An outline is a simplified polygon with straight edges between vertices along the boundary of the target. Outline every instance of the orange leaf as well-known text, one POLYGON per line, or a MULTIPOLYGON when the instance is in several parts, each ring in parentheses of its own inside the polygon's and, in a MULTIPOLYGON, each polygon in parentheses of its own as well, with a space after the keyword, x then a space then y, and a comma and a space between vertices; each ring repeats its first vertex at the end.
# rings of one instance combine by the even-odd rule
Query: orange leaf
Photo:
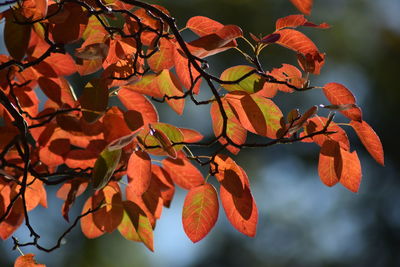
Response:
MULTIPOLYGON (((178 97, 183 96, 183 90, 181 85, 177 77, 170 70, 166 69, 165 69, 157 76, 159 90, 164 95, 162 96, 167 96, 171 97, 176 96, 178 97)), ((170 106, 178 115, 182 115, 184 107, 185 101, 184 97, 179 99, 167 99, 166 101, 170 106)))
MULTIPOLYGON (((91 238, 96 238, 104 234, 105 232, 99 229, 94 222, 93 215, 93 213, 89 213, 89 214, 81 218, 81 221, 80 219, 82 233, 88 238, 93 239, 91 238)), ((89 197, 91 198, 88 198, 84 205, 82 210, 82 214, 83 214, 98 207, 93 207, 93 197, 89 197)))
POLYGON ((123 86, 121 90, 123 89, 127 89, 142 94, 157 98, 162 98, 163 96, 158 87, 158 82, 156 74, 146 74, 138 81, 132 84, 127 85, 123 86))
POLYGON ((217 193, 214 187, 210 184, 205 184, 200 186, 192 188, 188 193, 185 198, 182 215, 182 219, 183 225, 185 232, 192 242, 197 242, 204 238, 211 230, 214 226, 217 220, 218 216, 219 209, 217 193))
POLYGON ((191 18, 187 21, 186 28, 188 28, 195 33, 201 37, 207 35, 217 32, 220 29, 224 27, 224 25, 218 22, 207 17, 201 16, 196 16, 191 18))
POLYGON ((128 182, 128 186, 139 196, 146 192, 150 185, 151 177, 151 160, 149 156, 146 152, 142 151, 135 151, 130 156, 127 168, 128 182))
POLYGON ((186 56, 182 55, 178 49, 175 49, 174 56, 174 60, 175 70, 177 75, 183 86, 187 89, 192 89, 194 94, 198 94, 200 89, 201 81, 202 81, 200 77, 200 79, 196 81, 200 74, 199 73, 194 67, 191 63, 189 68, 189 62, 186 56))
POLYGON ((26 254, 18 257, 15 262, 14 265, 14 267, 46 267, 46 265, 36 263, 35 258, 34 260, 35 255, 30 253, 31 254, 26 254))
POLYGON ((175 186, 170 176, 167 171, 163 168, 157 165, 153 164, 151 168, 152 170, 152 180, 156 181, 160 189, 161 198, 163 199, 163 204, 165 207, 169 207, 175 192, 175 186))
MULTIPOLYGON (((334 105, 356 104, 356 100, 354 96, 351 91, 342 85, 338 83, 328 83, 323 87, 323 91, 329 102, 334 105)), ((355 121, 362 121, 362 116, 361 109, 357 107, 344 110, 340 110, 341 113, 348 118, 355 121)))
MULTIPOLYGON (((345 131, 339 126, 333 122, 331 122, 327 130, 334 133, 327 135, 316 135, 312 137, 313 141, 320 146, 322 146, 326 140, 330 140, 337 141, 344 150, 350 150, 350 145, 348 137, 345 131)), ((309 119, 307 124, 305 128, 306 128, 306 133, 309 134, 323 129, 327 122, 327 118, 321 117, 315 117, 310 119, 309 119)))
POLYGON ((370 154, 377 162, 383 166, 384 166, 384 152, 383 147, 378 135, 374 131, 371 126, 364 121, 359 122, 357 121, 351 121, 350 124, 365 147, 370 154))
MULTIPOLYGON (((302 88, 305 82, 306 82, 304 78, 302 78, 302 73, 299 69, 292 65, 288 64, 282 64, 282 67, 278 68, 274 68, 271 72, 266 73, 272 76, 278 81, 285 82, 298 88, 302 88)), ((281 84, 270 82, 265 82, 263 89, 256 93, 259 95, 267 97, 272 97, 269 95, 275 96, 277 89, 284 92, 291 93, 295 90, 283 84, 281 84)))
POLYGON ((217 179, 226 190, 231 194, 236 196, 241 197, 245 188, 245 187, 249 185, 247 178, 242 170, 236 163, 233 159, 227 156, 222 154, 218 154, 214 160, 215 166, 212 166, 216 169, 213 171, 219 171, 214 175, 217 179))
POLYGON ((252 195, 248 186, 245 187, 243 193, 240 197, 232 194, 224 187, 222 185, 220 188, 220 196, 223 208, 228 219, 231 224, 240 232, 248 236, 255 237, 258 218, 258 212, 257 207, 252 195))
POLYGON ((116 229, 121 222, 123 216, 122 197, 120 189, 116 182, 111 182, 101 190, 97 191, 93 196, 92 201, 92 207, 97 207, 103 203, 103 205, 100 209, 93 213, 93 221, 97 228, 103 231, 111 233, 116 229))
POLYGON ((153 71, 157 73, 163 70, 164 69, 169 69, 173 67, 174 65, 174 54, 175 46, 170 40, 163 38, 161 38, 159 42, 159 51, 158 51, 151 56, 151 57, 147 59, 147 62, 149 66, 153 71))
POLYGON ((311 15, 311 12, 313 4, 313 0, 290 0, 295 7, 301 12, 306 15, 311 15))
POLYGON ((291 15, 281 18, 279 18, 276 22, 276 30, 279 30, 285 28, 295 28, 301 26, 303 26, 312 27, 325 29, 330 27, 331 26, 326 23, 316 24, 307 20, 304 16, 305 15, 291 15))
POLYGON ((24 210, 22 200, 21 198, 18 198, 14 204, 10 212, 6 218, 1 222, 0 223, 0 238, 4 240, 8 239, 20 226, 24 220, 24 210))
POLYGON ((237 118, 242 126, 249 131, 259 135, 266 136, 272 139, 277 137, 278 130, 282 128, 281 121, 284 115, 272 100, 259 96, 256 94, 248 94, 244 92, 238 91, 227 94, 225 98, 234 111, 237 118))
POLYGON ((188 44, 188 47, 192 54, 200 58, 204 58, 224 51, 233 47, 237 47, 237 43, 233 40, 242 36, 243 36, 243 32, 238 26, 234 25, 227 25, 218 30, 214 33, 200 37, 200 38, 193 41, 188 44))
POLYGON ((280 38, 276 41, 276 43, 295 51, 304 55, 310 54, 313 55, 317 53, 318 53, 318 48, 316 46, 307 36, 300 32, 296 30, 290 29, 283 29, 275 32, 275 34, 279 34, 280 38))
MULTIPOLYGON (((224 109, 226 113, 227 117, 227 125, 226 134, 235 144, 240 145, 246 141, 247 133, 246 129, 242 127, 242 126, 236 117, 233 111, 226 100, 227 99, 222 99, 224 109)), ((220 136, 223 130, 223 118, 218 105, 217 102, 212 102, 210 111, 212 120, 213 130, 216 137, 220 136)), ((227 148, 231 153, 237 154, 240 150, 240 149, 231 145, 228 145, 227 148)), ((225 144, 228 142, 222 137, 218 140, 221 144, 225 144)))
POLYGON ((321 181, 326 185, 330 187, 338 183, 341 175, 342 169, 342 161, 341 157, 340 148, 338 142, 330 140, 326 140, 323 144, 320 151, 319 158, 318 171, 321 181))
POLYGON ((340 148, 340 152, 342 160, 342 171, 340 179, 340 183, 345 187, 351 191, 354 192, 358 192, 361 181, 362 175, 361 169, 361 165, 357 154, 356 151, 350 152, 340 148))
POLYGON ((153 240, 153 229, 148 217, 147 217, 145 213, 136 203, 129 201, 123 201, 123 208, 129 218, 132 225, 141 241, 144 243, 149 250, 154 251, 153 240))
POLYGON ((204 184, 204 179, 201 173, 182 153, 178 153, 178 158, 176 159, 167 158, 162 161, 163 167, 168 173, 173 181, 178 185, 184 189, 189 190, 194 187, 204 184))
POLYGON ((182 133, 184 137, 184 142, 193 143, 201 141, 203 139, 203 135, 197 131, 192 129, 183 128, 179 128, 182 133))

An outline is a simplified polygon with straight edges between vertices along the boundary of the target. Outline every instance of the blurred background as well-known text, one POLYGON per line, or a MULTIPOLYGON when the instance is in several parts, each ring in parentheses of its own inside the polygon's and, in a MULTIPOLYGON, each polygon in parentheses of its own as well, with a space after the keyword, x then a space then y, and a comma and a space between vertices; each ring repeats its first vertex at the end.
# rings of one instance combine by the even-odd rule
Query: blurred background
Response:
MULTIPOLYGON (((359 193, 353 194, 339 185, 332 188, 325 187, 319 180, 317 166, 319 148, 313 144, 280 145, 264 149, 244 149, 235 159, 248 173, 260 214, 257 235, 254 239, 244 236, 229 226, 222 209, 216 226, 207 237, 195 245, 185 236, 181 221, 181 212, 186 191, 178 190, 170 209, 164 209, 162 218, 158 221, 155 231, 155 253, 150 252, 141 244, 127 241, 116 232, 93 240, 84 238, 78 226, 66 239, 63 246, 51 254, 42 253, 32 248, 23 248, 24 253, 35 253, 38 262, 53 266, 175 266, 278 266, 400 266, 400 210, 399 139, 397 129, 400 95, 399 75, 400 67, 400 0, 344 0, 328 1, 316 0, 310 20, 316 23, 326 22, 334 26, 328 30, 302 29, 328 57, 320 76, 311 77, 312 85, 321 86, 329 82, 339 82, 352 90, 363 110, 364 119, 375 129, 382 141, 385 151, 385 168, 378 165, 367 153, 350 128, 346 129, 351 139, 352 149, 357 150, 362 165, 363 179, 359 193)), ((177 20, 179 26, 184 27, 187 19, 196 15, 203 15, 227 24, 238 24, 246 33, 267 34, 274 30, 275 19, 299 12, 286 0, 194 0, 190 1, 165 0, 152 2, 165 6, 177 20)), ((38 208, 32 214, 33 224, 42 236, 41 245, 51 246, 67 226, 60 213, 62 201, 55 198, 55 189, 48 192, 49 210, 38 208)), ((208 106, 202 109, 187 104, 184 117, 176 117, 169 109, 160 106, 161 120, 178 125, 197 129, 207 136, 212 135, 208 106)), ((298 107, 303 111, 312 105, 326 103, 322 91, 312 90, 305 93, 288 95, 280 94, 274 99, 284 112, 298 107)), ((295 53, 277 46, 264 50, 262 61, 266 69, 279 68, 281 63, 295 64, 295 53)), ((217 75, 230 66, 246 63, 236 51, 229 51, 210 60, 211 70, 217 75)), ((8 240, 0 243, 0 266, 10 266, 19 253, 11 250, 12 242, 8 240)), ((15 235, 22 241, 29 241, 27 229, 19 229, 15 235)), ((80 212, 85 197, 80 197, 72 218, 80 212)), ((6 53, 2 45, 0 53, 6 53)), ((344 117, 337 116, 340 122, 344 117)))

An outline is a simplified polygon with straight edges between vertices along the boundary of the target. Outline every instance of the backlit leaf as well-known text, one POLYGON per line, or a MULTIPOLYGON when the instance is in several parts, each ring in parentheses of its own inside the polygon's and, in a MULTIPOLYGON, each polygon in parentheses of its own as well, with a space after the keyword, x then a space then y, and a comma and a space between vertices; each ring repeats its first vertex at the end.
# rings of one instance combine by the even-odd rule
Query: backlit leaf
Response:
POLYGON ((219 154, 215 157, 214 162, 213 171, 218 171, 215 176, 222 186, 233 195, 241 197, 245 189, 248 184, 247 177, 245 177, 244 173, 240 167, 236 163, 233 159, 223 154, 219 154))
POLYGON ((224 27, 224 25, 218 22, 207 17, 201 16, 194 16, 196 17, 191 17, 187 22, 186 27, 201 37, 207 35, 214 33, 220 29, 224 27))
POLYGON ((127 168, 128 182, 128 186, 132 188, 135 193, 140 196, 145 192, 146 192, 150 185, 151 177, 151 160, 149 156, 146 152, 142 151, 135 151, 130 156, 127 168))
MULTIPOLYGON (((226 100, 227 99, 222 99, 223 107, 226 113, 227 117, 227 123, 226 134, 235 144, 240 145, 246 141, 247 133, 246 129, 242 126, 236 117, 233 111, 226 100)), ((211 104, 210 114, 211 113, 212 122, 214 133, 216 137, 220 136, 223 130, 223 118, 218 105, 216 101, 211 104)), ((228 145, 227 148, 232 153, 236 154, 241 150, 233 145, 228 145)), ((228 142, 223 137, 219 137, 219 142, 224 145, 228 142)))
POLYGON ((23 25, 16 23, 13 15, 13 11, 10 10, 5 13, 4 38, 4 42, 9 53, 14 59, 19 61, 24 58, 29 42, 31 30, 31 25, 23 25))
POLYGON ((37 263, 34 258, 35 256, 36 255, 30 253, 18 257, 15 262, 14 265, 14 267, 45 267, 46 265, 37 263))
MULTIPOLYGON (((177 77, 172 72, 167 69, 165 69, 157 76, 158 85, 160 92, 164 95, 162 96, 167 96, 171 97, 175 96, 179 97, 183 95, 183 90, 181 85, 177 77)), ((168 99, 168 97, 166 101, 177 114, 182 115, 184 107, 185 102, 185 98, 175 99, 168 99)))
POLYGON ((330 140, 326 140, 323 144, 321 148, 319 156, 318 171, 321 180, 324 184, 328 186, 332 186, 339 182, 341 176, 342 170, 342 161, 339 144, 335 141, 330 140))
POLYGON ((166 158, 162 161, 163 165, 163 168, 167 171, 174 183, 187 190, 189 190, 194 187, 204 184, 204 180, 203 176, 199 170, 180 152, 177 159, 166 158))
MULTIPOLYGON (((354 96, 351 91, 344 86, 338 83, 328 83, 323 87, 323 91, 326 97, 331 104, 336 105, 356 104, 356 100, 354 96)), ((361 109, 357 107, 344 110, 340 110, 341 113, 348 118, 355 121, 362 121, 362 116, 361 109)))
MULTIPOLYGON (((128 216, 132 225, 141 241, 144 243, 149 250, 154 251, 153 240, 153 229, 151 224, 145 213, 136 203, 129 201, 124 201, 123 206, 124 210, 128 216)), ((133 235, 133 239, 135 238, 133 235)))
POLYGON ((254 94, 250 95, 244 92, 234 92, 227 95, 226 98, 228 102, 233 108, 238 119, 244 128, 254 133, 271 138, 276 138, 278 130, 282 128, 281 121, 283 115, 279 108, 269 99, 254 94))
POLYGON ((295 7, 301 12, 306 15, 311 15, 311 12, 313 4, 313 0, 290 0, 295 7))
POLYGON ((364 121, 359 122, 357 121, 351 121, 350 124, 365 147, 370 154, 377 162, 383 166, 384 166, 384 152, 382 144, 379 137, 372 128, 371 126, 364 121))
POLYGON ((362 176, 361 169, 361 165, 357 154, 356 151, 350 152, 340 148, 340 152, 342 160, 342 170, 340 179, 340 183, 345 187, 348 189, 353 192, 358 192, 361 181, 362 176))
POLYGON ((192 188, 188 193, 185 198, 182 215, 182 219, 183 225, 185 232, 192 242, 197 242, 204 238, 211 230, 214 226, 217 220, 218 216, 219 209, 217 193, 214 187, 210 184, 205 184, 200 186, 192 188))
POLYGON ((96 190, 104 187, 108 183, 114 172, 119 162, 121 155, 121 149, 114 150, 110 150, 106 147, 101 153, 97 159, 95 164, 93 170, 92 178, 93 186, 96 190))
POLYGON ((203 139, 203 135, 199 132, 195 130, 191 129, 183 128, 179 128, 182 133, 184 137, 184 142, 193 143, 201 141, 203 139))
POLYGON ((284 28, 295 28, 301 26, 303 26, 312 27, 325 29, 330 27, 327 23, 315 24, 314 23, 307 20, 304 16, 305 15, 291 15, 281 18, 276 21, 276 30, 278 30, 284 28))
MULTIPOLYGON (((81 218, 80 222, 81 224, 81 228, 82 232, 86 237, 91 239, 96 238, 104 234, 104 231, 100 230, 96 225, 93 220, 93 213, 90 213, 85 216, 81 218)), ((89 197, 91 198, 88 198, 84 205, 82 210, 82 214, 87 213, 85 212, 91 211, 97 208, 98 207, 93 207, 92 202, 92 198, 94 197, 89 197)))
MULTIPOLYGON (((235 84, 222 84, 223 87, 230 92, 235 91, 244 91, 250 93, 254 93, 262 89, 266 80, 259 75, 254 73, 239 82, 235 84)), ((220 79, 224 81, 234 82, 240 79, 252 71, 254 71, 254 67, 249 66, 245 65, 238 65, 240 66, 235 66, 227 69, 221 74, 220 79)))
POLYGON ((123 214, 122 197, 119 185, 114 181, 106 185, 103 189, 96 191, 92 198, 92 207, 97 207, 101 205, 101 208, 93 213, 93 220, 96 226, 102 231, 110 233, 114 231, 122 221, 123 214))
POLYGON ((174 65, 174 58, 173 60, 174 54, 175 46, 170 40, 163 38, 161 38, 159 44, 159 51, 158 51, 151 56, 151 57, 147 59, 147 62, 152 70, 157 73, 163 70, 164 69, 169 69, 173 67, 174 65))
POLYGON ((199 92, 202 79, 201 78, 197 79, 200 75, 198 71, 195 68, 191 62, 189 67, 189 62, 186 56, 182 55, 180 51, 177 49, 175 49, 174 56, 174 60, 175 70, 178 77, 184 87, 189 90, 192 89, 192 90, 194 94, 198 94, 199 92))
POLYGON ((258 212, 256 204, 248 186, 246 186, 241 196, 236 196, 230 193, 225 187, 221 186, 220 189, 220 196, 223 208, 228 219, 231 224, 240 232, 248 236, 255 237, 258 218, 258 212))

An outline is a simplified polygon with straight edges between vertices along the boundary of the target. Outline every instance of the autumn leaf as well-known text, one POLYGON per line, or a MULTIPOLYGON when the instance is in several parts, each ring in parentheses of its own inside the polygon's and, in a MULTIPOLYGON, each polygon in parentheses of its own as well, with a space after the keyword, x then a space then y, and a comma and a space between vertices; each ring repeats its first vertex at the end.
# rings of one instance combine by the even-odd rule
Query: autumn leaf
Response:
POLYGON ((384 153, 382 144, 378 136, 369 124, 368 124, 364 121, 359 122, 357 121, 351 121, 350 124, 365 147, 370 154, 377 162, 383 166, 384 166, 384 153))
POLYGON ((340 147, 338 142, 330 140, 326 140, 323 144, 321 148, 319 156, 318 171, 321 180, 324 184, 328 186, 332 186, 339 182, 342 172, 342 160, 340 151, 340 147))
POLYGON ((262 89, 265 83, 265 79, 259 75, 255 73, 248 75, 250 73, 255 71, 255 68, 250 66, 244 65, 238 65, 240 66, 235 66, 227 69, 221 74, 220 79, 223 81, 232 82, 232 84, 223 83, 222 85, 225 89, 231 92, 236 91, 244 91, 250 93, 254 93, 262 89), (236 83, 234 82, 240 80, 240 81, 236 83))
POLYGON ((307 20, 304 16, 305 15, 291 15, 284 17, 277 20, 275 26, 276 30, 279 30, 285 28, 296 28, 300 26, 304 26, 318 28, 325 29, 331 27, 326 23, 316 24, 307 20))
POLYGON ((30 253, 18 257, 14 263, 14 267, 44 267, 47 265, 42 264, 38 264, 34 258, 35 256, 36 255, 30 253))
POLYGON ((361 165, 357 154, 356 151, 351 152, 347 151, 342 148, 340 148, 340 153, 342 160, 342 170, 340 178, 340 183, 349 190, 356 193, 359 189, 361 181, 362 176, 361 169, 361 165))
POLYGON ((128 182, 128 187, 130 187, 134 190, 136 194, 141 196, 145 192, 146 192, 150 185, 151 177, 151 160, 149 156, 146 152, 142 151, 135 151, 130 156, 127 168, 128 182))
POLYGON ((295 7, 301 12, 306 15, 311 15, 311 12, 313 4, 313 0, 290 0, 295 7))
MULTIPOLYGON (((351 91, 344 86, 338 83, 328 83, 323 87, 323 91, 325 95, 331 104, 335 105, 339 105, 356 104, 356 100, 354 96, 351 91)), ((355 107, 339 111, 348 118, 355 121, 362 121, 362 116, 361 109, 359 107, 355 107)))
POLYGON ((203 176, 199 170, 180 152, 177 159, 166 158, 162 162, 163 168, 167 171, 174 183, 187 190, 189 190, 194 187, 204 184, 204 180, 203 176))
POLYGON ((200 186, 192 188, 186 196, 183 207, 182 218, 183 225, 185 232, 192 242, 197 242, 204 238, 210 231, 214 226, 217 220, 218 216, 219 209, 217 193, 214 187, 210 184, 205 184, 200 186))
POLYGON ((121 149, 110 150, 106 147, 100 154, 95 163, 93 170, 92 179, 93 187, 97 190, 102 188, 107 185, 115 170, 119 162, 121 155, 121 149))

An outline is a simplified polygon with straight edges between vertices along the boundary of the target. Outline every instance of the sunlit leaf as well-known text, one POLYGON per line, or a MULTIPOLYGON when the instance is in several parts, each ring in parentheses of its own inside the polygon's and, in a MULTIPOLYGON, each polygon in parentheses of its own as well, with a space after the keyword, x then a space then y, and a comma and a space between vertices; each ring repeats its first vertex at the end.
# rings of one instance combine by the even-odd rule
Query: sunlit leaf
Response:
POLYGON ((197 242, 204 238, 211 230, 214 226, 217 220, 218 216, 219 209, 217 193, 214 187, 210 184, 205 184, 200 186, 192 188, 186 196, 183 207, 182 218, 183 225, 185 232, 192 242, 197 242))
POLYGON ((128 182, 128 186, 132 188, 136 194, 141 196, 145 192, 146 192, 150 185, 151 177, 151 160, 149 156, 146 152, 142 151, 135 151, 130 156, 127 168, 128 182))
MULTIPOLYGON (((175 97, 179 97, 183 96, 183 90, 181 85, 177 77, 172 72, 167 69, 165 69, 157 76, 158 85, 160 92, 164 95, 162 96, 175 97)), ((166 101, 177 114, 182 115, 183 113, 184 106, 185 102, 185 98, 172 99, 168 99, 167 97, 166 101)))
POLYGON ((204 184, 204 180, 203 176, 199 170, 181 153, 179 153, 179 157, 176 159, 167 158, 162 161, 163 165, 163 168, 167 171, 174 183, 187 190, 189 190, 194 187, 204 184))
POLYGON ((342 170, 340 178, 340 182, 342 185, 348 189, 353 192, 358 192, 361 181, 362 176, 361 169, 361 165, 357 154, 356 151, 350 152, 340 148, 340 153, 342 160, 342 170))
POLYGON ((114 172, 119 162, 121 155, 121 149, 114 150, 110 150, 107 148, 103 150, 97 159, 93 169, 92 180, 93 186, 96 190, 104 187, 108 183, 114 172))
POLYGON ((304 16, 305 15, 290 15, 285 17, 281 18, 276 21, 276 30, 278 30, 284 28, 297 28, 295 27, 303 26, 312 27, 325 29, 331 27, 326 23, 316 24, 307 20, 304 16))
POLYGON ((187 22, 186 27, 201 37, 210 34, 214 33, 220 29, 224 27, 224 25, 218 22, 207 17, 201 16, 195 16, 190 18, 187 22))
MULTIPOLYGON (((250 93, 255 93, 263 88, 265 82, 264 78, 257 74, 253 73, 245 78, 239 82, 234 84, 222 84, 223 87, 230 92, 235 91, 244 91, 250 93)), ((249 73, 255 70, 254 67, 249 66, 245 65, 238 65, 240 66, 235 66, 227 69, 221 74, 220 79, 226 81, 232 82, 237 81, 249 73)))
POLYGON ((18 257, 14 263, 14 267, 44 267, 47 265, 42 264, 38 264, 34 258, 35 256, 36 255, 30 253, 18 257))
POLYGON ((313 0, 290 0, 295 7, 301 12, 306 15, 311 15, 311 12, 313 4, 313 0))
MULTIPOLYGON (((85 216, 81 218, 80 222, 81 224, 81 228, 82 232, 86 237, 91 239, 96 238, 104 234, 104 231, 100 230, 96 225, 93 220, 93 213, 90 213, 85 216)), ((82 210, 82 214, 84 214, 89 211, 92 211, 98 207, 93 207, 92 202, 92 198, 94 197, 89 197, 85 203, 82 210)))
POLYGON ((335 141, 330 140, 326 140, 323 144, 321 148, 319 156, 318 171, 321 180, 324 184, 328 186, 332 186, 338 183, 341 177, 342 169, 342 161, 339 144, 335 141))
MULTIPOLYGON (((334 105, 356 104, 356 100, 354 96, 351 91, 344 86, 338 83, 328 83, 323 87, 323 91, 329 102, 334 105)), ((343 115, 352 120, 357 121, 362 121, 362 116, 361 109, 357 107, 352 108, 343 110, 339 110, 343 115)))
POLYGON ((384 152, 382 144, 379 137, 372 128, 371 126, 364 121, 359 122, 357 121, 351 121, 350 124, 353 128, 361 141, 370 154, 377 162, 383 166, 384 166, 384 152))

